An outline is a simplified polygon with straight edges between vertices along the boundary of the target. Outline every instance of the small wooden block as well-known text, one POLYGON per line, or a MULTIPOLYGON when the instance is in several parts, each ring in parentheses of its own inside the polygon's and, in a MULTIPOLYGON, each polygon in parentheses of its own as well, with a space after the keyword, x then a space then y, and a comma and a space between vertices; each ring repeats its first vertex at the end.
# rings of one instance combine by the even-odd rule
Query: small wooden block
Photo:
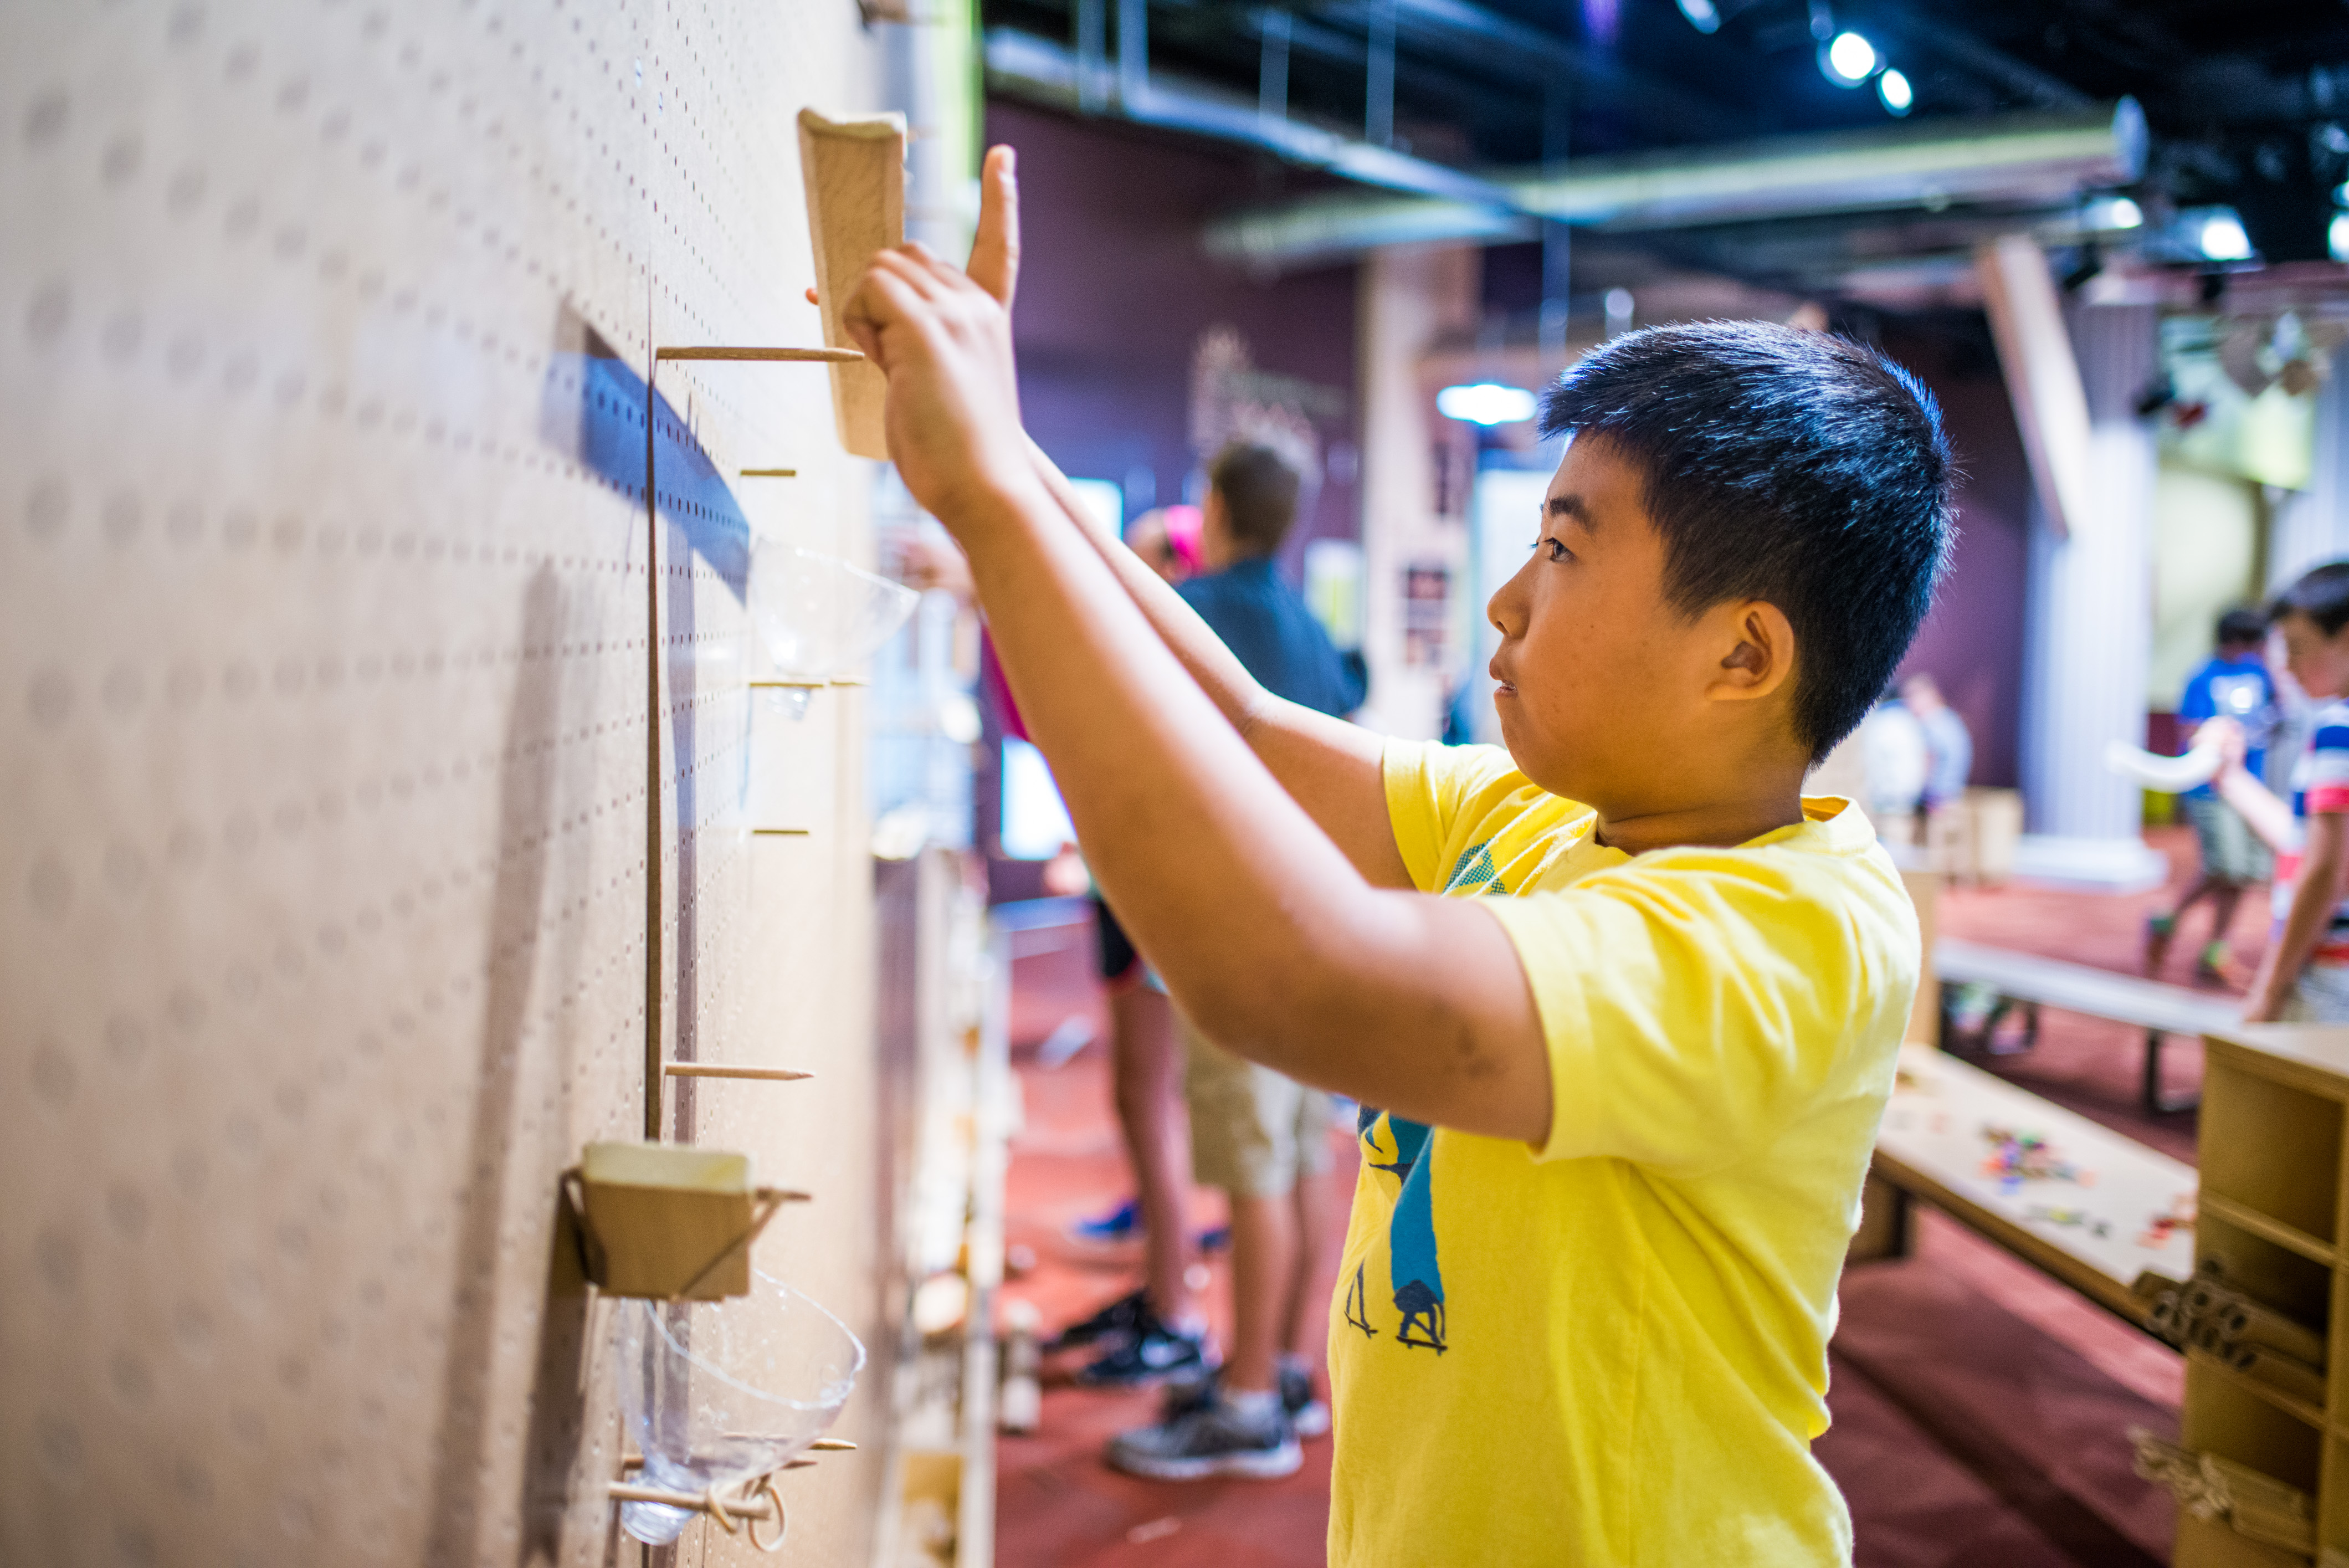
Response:
MULTIPOLYGON (((903 243, 905 143, 905 118, 895 113, 834 120, 803 109, 798 119, 803 177, 825 343, 835 348, 854 348, 842 322, 844 306, 876 252, 903 243)), ((885 460, 888 457, 884 423, 886 378, 870 362, 834 364, 831 370, 838 432, 843 447, 854 455, 885 460)))
POLYGON ((595 1282, 607 1294, 669 1300, 690 1293, 690 1299, 713 1300, 746 1294, 750 1287, 748 1248, 739 1250, 714 1270, 708 1265, 752 1227, 756 1215, 748 1158, 742 1154, 670 1146, 603 1143, 588 1145, 580 1170, 586 1220, 602 1256, 603 1276, 595 1282))

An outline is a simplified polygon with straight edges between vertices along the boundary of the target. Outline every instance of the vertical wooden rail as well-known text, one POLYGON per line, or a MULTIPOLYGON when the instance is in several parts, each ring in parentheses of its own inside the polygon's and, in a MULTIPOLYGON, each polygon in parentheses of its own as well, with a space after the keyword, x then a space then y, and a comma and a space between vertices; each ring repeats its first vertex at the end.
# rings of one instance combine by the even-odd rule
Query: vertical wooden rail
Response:
POLYGON ((658 504, 655 457, 657 411, 657 375, 661 355, 657 347, 648 356, 647 377, 645 491, 647 531, 647 943, 645 1069, 646 1102, 644 1131, 647 1141, 659 1140, 664 1085, 662 1011, 663 958, 662 915, 663 843, 661 753, 661 670, 658 504))
MULTIPOLYGON (((662 1033, 663 941, 662 938, 663 788, 661 749, 661 672, 658 498, 656 457, 657 432, 657 369, 665 361, 857 364, 865 357, 855 349, 712 346, 655 348, 649 358, 647 377, 646 498, 648 556, 647 625, 647 856, 645 1071, 646 1091, 645 1136, 647 1141, 659 1141, 666 1072, 662 1033)), ((761 476, 787 474, 792 470, 754 471, 761 476)))

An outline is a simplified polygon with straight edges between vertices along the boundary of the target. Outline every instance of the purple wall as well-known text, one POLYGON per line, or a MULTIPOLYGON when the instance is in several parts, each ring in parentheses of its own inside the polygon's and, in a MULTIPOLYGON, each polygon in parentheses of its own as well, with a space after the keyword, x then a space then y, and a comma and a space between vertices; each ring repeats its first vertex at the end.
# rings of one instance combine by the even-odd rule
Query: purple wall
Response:
POLYGON ((2024 634, 2030 481, 2026 460, 2002 379, 1980 348, 1888 331, 1882 347, 1926 381, 1939 400, 1963 477, 1958 495, 1959 536, 1951 571, 1900 672, 1930 672, 1971 728, 1976 747, 1972 783, 1984 785, 2015 785, 2024 634))
MULTIPOLYGON (((987 109, 987 139, 1017 148, 1021 192, 1023 267, 1014 317, 1026 427, 1068 473, 1123 483, 1133 469, 1150 471, 1158 505, 1179 500, 1195 462, 1188 442, 1189 377, 1194 348, 1204 331, 1217 323, 1237 327, 1251 348, 1255 368, 1343 391, 1349 403, 1341 420, 1319 425, 1324 448, 1359 439, 1355 390, 1355 268, 1350 264, 1261 282, 1210 261, 1200 250, 1199 233, 1206 218, 1237 203, 1259 183, 1254 156, 1114 123, 991 100, 987 109)), ((1356 482, 1344 467, 1323 482, 1311 515, 1301 520, 1282 558, 1296 581, 1304 539, 1316 536, 1360 537, 1356 482)), ((1129 492, 1129 516, 1141 499, 1129 492)))

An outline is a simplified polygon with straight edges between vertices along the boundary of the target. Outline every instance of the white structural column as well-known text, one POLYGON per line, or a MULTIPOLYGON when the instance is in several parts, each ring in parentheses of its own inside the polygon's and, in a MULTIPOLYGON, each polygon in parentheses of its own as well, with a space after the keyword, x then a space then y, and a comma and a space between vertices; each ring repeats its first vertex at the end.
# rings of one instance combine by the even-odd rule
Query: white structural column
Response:
POLYGON ((1406 662, 1402 581, 1406 566, 1420 563, 1448 566, 1457 594, 1465 566, 1464 529, 1440 523, 1435 514, 1432 394, 1421 382, 1420 360, 1441 334, 1457 328, 1473 314, 1479 257, 1472 248, 1420 246, 1375 251, 1363 262, 1358 287, 1358 375, 1362 406, 1361 471, 1365 578, 1364 655, 1370 670, 1369 719, 1386 733, 1414 739, 1433 739, 1442 733, 1447 670, 1406 662))
POLYGON ((2167 865, 2141 838, 2142 805, 2137 787, 2105 766, 2104 754, 2110 742, 2143 744, 2152 616, 2152 514, 2157 461, 2153 433, 2133 405, 2157 369, 2158 325, 2152 306, 2084 307, 2071 312, 2071 330, 2091 420, 2089 504, 2066 538, 2057 539, 2033 504, 2021 762, 2029 829, 2015 867, 2021 874, 2117 889, 2150 887, 2163 879, 2167 865))
POLYGON ((2269 552, 2269 587, 2271 591, 2284 587, 2311 566, 2349 556, 2349 344, 2333 354, 2330 375, 2316 394, 2312 473, 2309 489, 2297 494, 2286 493, 2274 508, 2269 552))

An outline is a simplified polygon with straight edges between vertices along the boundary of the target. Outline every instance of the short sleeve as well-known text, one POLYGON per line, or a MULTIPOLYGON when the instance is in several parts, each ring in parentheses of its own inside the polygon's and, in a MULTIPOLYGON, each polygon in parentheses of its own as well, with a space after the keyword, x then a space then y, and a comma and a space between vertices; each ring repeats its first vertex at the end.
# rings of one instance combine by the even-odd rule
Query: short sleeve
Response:
POLYGON ((2349 724, 2329 715, 2327 721, 2319 724, 2311 737, 2303 788, 2304 810, 2309 815, 2349 813, 2349 724))
POLYGON ((2216 712, 2212 691, 2211 671, 2207 665, 2197 670, 2189 679, 2182 694, 2178 712, 2179 720, 2198 722, 2214 717, 2216 712))
POLYGON ((1516 946, 1537 1004, 1552 1070, 1554 1120, 1537 1159, 1616 1157, 1676 1175, 1693 1175, 1737 1162, 1770 1143, 1851 1069, 1851 1042, 1898 1037, 1916 985, 1920 955, 1913 910, 1897 889, 1878 889, 1851 904, 1799 886, 1805 877, 1697 853, 1669 866, 1601 874, 1558 892, 1484 902, 1516 946))
POLYGON ((1446 852, 1468 803, 1521 777, 1506 749, 1491 745, 1450 746, 1436 742, 1389 739, 1382 753, 1382 773, 1388 809, 1397 845, 1414 887, 1423 891, 1437 891, 1449 859, 1446 852))

